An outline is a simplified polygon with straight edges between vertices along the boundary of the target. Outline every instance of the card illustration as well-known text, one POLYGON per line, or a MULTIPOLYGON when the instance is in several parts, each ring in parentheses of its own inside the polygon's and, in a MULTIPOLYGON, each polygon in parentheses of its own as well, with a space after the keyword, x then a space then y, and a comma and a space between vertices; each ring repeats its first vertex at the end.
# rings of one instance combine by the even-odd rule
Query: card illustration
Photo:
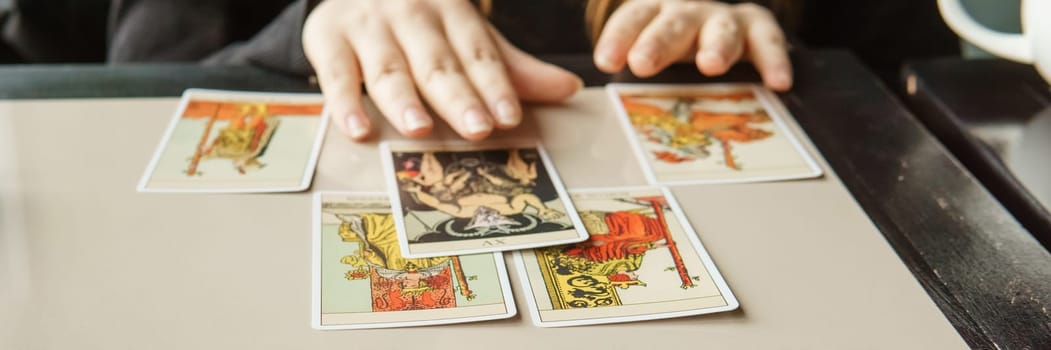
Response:
POLYGON ((720 275, 668 194, 659 189, 615 189, 601 192, 574 192, 573 197, 590 237, 587 241, 568 245, 539 248, 520 253, 518 259, 524 282, 530 290, 535 320, 539 326, 561 326, 621 322, 692 315, 736 309, 736 301, 720 275))
POLYGON ((319 236, 315 260, 316 295, 319 300, 315 309, 315 329, 374 328, 464 322, 509 317, 515 313, 505 270, 500 254, 488 254, 408 259, 401 255, 389 202, 384 195, 322 193, 318 195, 320 208, 315 217, 320 223, 315 234, 319 236))
POLYGON ((778 110, 770 107, 776 100, 765 90, 746 84, 722 85, 663 85, 611 84, 609 90, 619 110, 623 123, 652 183, 707 183, 777 180, 820 176, 820 170, 785 127, 778 110))
POLYGON ((432 145, 386 144, 385 154, 387 163, 388 179, 392 186, 397 224, 405 239, 402 243, 406 256, 423 257, 438 255, 501 251, 578 241, 587 239, 556 175, 552 171, 541 149, 534 143, 517 145, 432 145))
POLYGON ((324 128, 323 101, 320 96, 304 94, 276 94, 190 90, 184 94, 182 102, 140 186, 140 191, 155 192, 177 191, 196 192, 270 192, 303 190, 309 184, 324 128))

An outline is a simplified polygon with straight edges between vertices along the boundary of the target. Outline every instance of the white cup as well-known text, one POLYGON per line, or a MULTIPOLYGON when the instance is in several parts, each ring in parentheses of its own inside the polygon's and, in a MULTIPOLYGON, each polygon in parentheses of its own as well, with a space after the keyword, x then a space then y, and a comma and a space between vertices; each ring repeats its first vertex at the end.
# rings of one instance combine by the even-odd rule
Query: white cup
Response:
POLYGON ((951 28, 958 34, 973 44, 991 53, 1004 58, 1023 63, 1033 64, 1046 81, 1051 82, 1051 18, 1051 0, 1022 0, 1021 17, 1023 30, 1022 34, 1011 34, 994 31, 983 26, 973 19, 965 10, 958 0, 938 0, 939 9, 943 17, 951 28))

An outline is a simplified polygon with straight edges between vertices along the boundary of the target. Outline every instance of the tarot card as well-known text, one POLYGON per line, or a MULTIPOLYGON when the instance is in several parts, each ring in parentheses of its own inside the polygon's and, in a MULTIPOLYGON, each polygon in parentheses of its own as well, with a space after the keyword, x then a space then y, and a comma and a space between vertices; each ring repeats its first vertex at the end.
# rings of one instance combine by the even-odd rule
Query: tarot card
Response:
POLYGON ((504 251, 584 241, 587 236, 560 181, 542 147, 534 141, 502 141, 495 143, 440 142, 432 143, 383 143, 381 150, 403 254, 412 258, 504 251))
POLYGON ((794 136, 786 124, 790 117, 779 100, 764 88, 751 84, 661 85, 634 84, 611 84, 607 87, 628 138, 633 143, 636 155, 650 183, 668 185, 789 180, 822 176, 822 171, 794 136))
POLYGON ((323 96, 315 94, 285 94, 204 90, 190 89, 183 94, 181 103, 170 123, 139 185, 139 192, 191 192, 214 193, 247 192, 293 192, 307 189, 311 181, 328 120, 323 110, 323 96))
POLYGON ((322 192, 315 194, 313 264, 313 311, 312 324, 315 329, 352 329, 398 327, 470 322, 512 317, 516 312, 505 265, 501 253, 437 257, 413 259, 401 255, 388 196, 383 193, 356 193, 322 192))
POLYGON ((738 308, 738 303, 670 193, 660 188, 617 188, 572 192, 573 200, 590 235, 589 241, 574 244, 540 248, 515 252, 515 258, 535 323, 539 327, 553 327, 624 322, 679 317, 727 311, 738 308))

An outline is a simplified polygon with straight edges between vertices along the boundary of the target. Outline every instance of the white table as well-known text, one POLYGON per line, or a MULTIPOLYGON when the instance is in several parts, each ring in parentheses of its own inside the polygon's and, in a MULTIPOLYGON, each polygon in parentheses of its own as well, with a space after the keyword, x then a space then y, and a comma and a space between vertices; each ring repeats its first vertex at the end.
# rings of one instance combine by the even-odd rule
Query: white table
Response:
MULTIPOLYGON (((787 349, 932 349, 967 348, 965 344, 821 158, 817 157, 826 174, 822 179, 789 182, 681 187, 672 189, 741 304, 741 310, 722 314, 627 324, 548 329, 532 327, 514 270, 511 275, 521 316, 502 321, 432 327, 355 331, 317 331, 310 329, 311 193, 226 195, 136 194, 135 187, 178 99, 153 99, 35 100, 0 103, 0 349, 119 349, 254 348, 259 349, 456 348, 549 349, 570 347, 656 349, 678 346, 714 348, 787 349)), ((525 127, 501 136, 541 138, 568 188, 645 184, 644 179, 602 90, 591 88, 564 105, 531 108, 525 127)), ((325 142, 312 190, 384 190, 375 143, 357 144, 346 141, 332 127, 325 142)), ((381 138, 398 138, 388 127, 381 138)), ((437 137, 454 137, 443 128, 437 137)))

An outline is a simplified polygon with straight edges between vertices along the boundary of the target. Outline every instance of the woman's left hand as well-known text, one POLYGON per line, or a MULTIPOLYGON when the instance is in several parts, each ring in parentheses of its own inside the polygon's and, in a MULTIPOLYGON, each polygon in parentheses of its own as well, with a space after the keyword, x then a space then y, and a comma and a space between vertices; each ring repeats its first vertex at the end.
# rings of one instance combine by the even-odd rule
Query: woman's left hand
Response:
POLYGON ((766 86, 777 91, 786 91, 792 86, 792 72, 783 31, 770 11, 761 6, 749 3, 733 5, 713 1, 659 0, 633 0, 623 4, 609 18, 596 44, 594 59, 599 69, 611 73, 622 70, 626 64, 637 77, 651 77, 676 61, 693 60, 701 73, 710 76, 723 74, 737 61, 746 57, 756 66, 766 86))

